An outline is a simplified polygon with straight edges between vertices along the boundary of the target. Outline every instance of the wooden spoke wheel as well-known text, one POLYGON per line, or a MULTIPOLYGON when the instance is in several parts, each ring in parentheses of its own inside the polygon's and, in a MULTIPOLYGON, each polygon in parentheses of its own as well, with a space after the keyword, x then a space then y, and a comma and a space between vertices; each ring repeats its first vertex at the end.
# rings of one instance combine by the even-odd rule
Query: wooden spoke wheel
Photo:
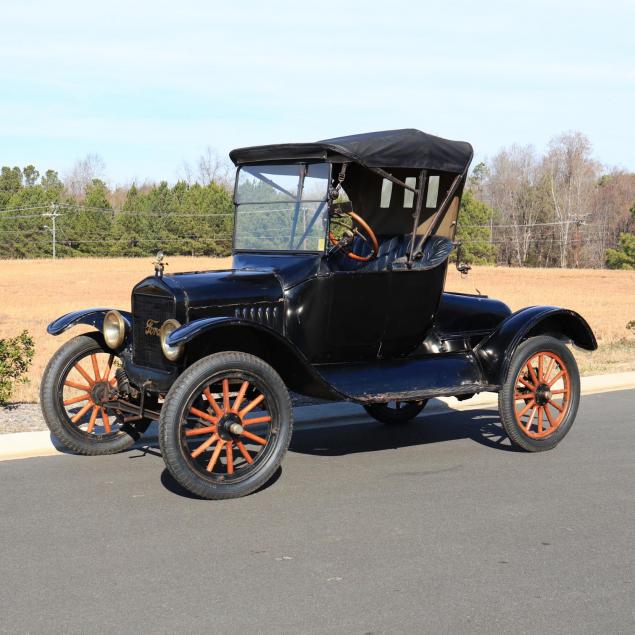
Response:
POLYGON ((505 385, 499 396, 499 403, 503 424, 512 442, 526 450, 535 451, 547 449, 555 446, 569 430, 576 415, 579 399, 579 375, 575 361, 569 349, 560 341, 547 336, 540 336, 529 339, 518 348, 512 360, 505 385))
POLYGON ((216 353, 192 365, 177 380, 166 397, 160 424, 160 439, 163 456, 169 471, 179 483, 189 491, 204 498, 231 498, 248 494, 266 483, 271 477, 280 463, 289 444, 292 426, 292 413, 289 395, 281 379, 273 369, 257 357, 241 353, 216 353))
POLYGON ((66 448, 78 453, 93 455, 118 452, 130 447, 139 436, 132 426, 124 424, 123 417, 113 410, 112 401, 118 397, 117 381, 115 374, 120 362, 116 355, 106 347, 100 333, 79 335, 65 343, 52 358, 44 373, 41 386, 41 405, 44 418, 50 430, 66 448))
POLYGON ((407 423, 416 417, 424 409, 428 399, 413 401, 393 401, 385 403, 370 404, 364 405, 365 410, 374 418, 381 422, 389 425, 407 423))

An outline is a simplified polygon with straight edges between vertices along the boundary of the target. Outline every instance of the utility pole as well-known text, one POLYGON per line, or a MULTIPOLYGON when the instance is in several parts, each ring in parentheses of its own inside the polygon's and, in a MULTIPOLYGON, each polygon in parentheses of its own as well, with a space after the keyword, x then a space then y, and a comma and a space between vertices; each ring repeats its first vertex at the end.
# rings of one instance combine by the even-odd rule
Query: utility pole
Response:
POLYGON ((59 205, 56 203, 52 203, 50 206, 50 212, 42 214, 43 217, 52 219, 52 227, 45 225, 44 228, 49 230, 52 235, 52 255, 53 259, 56 259, 56 219, 61 215, 59 212, 59 205))

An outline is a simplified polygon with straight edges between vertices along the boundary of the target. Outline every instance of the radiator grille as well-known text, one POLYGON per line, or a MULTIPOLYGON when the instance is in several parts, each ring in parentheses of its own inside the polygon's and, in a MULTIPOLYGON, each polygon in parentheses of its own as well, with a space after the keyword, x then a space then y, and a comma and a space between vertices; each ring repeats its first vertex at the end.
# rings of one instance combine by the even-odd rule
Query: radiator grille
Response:
POLYGON ((175 316, 174 298, 152 295, 134 294, 132 298, 133 326, 133 363, 143 366, 161 369, 171 368, 171 364, 162 353, 159 336, 154 333, 153 329, 159 329, 165 320, 175 316))

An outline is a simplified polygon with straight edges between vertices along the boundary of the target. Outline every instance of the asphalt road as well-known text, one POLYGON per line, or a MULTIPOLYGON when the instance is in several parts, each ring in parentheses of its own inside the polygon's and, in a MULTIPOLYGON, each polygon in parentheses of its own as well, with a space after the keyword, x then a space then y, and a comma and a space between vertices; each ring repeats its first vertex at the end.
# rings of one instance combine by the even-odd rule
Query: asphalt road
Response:
POLYGON ((156 450, 95 458, 61 456, 0 463, 1 598, 0 627, 1 632, 92 632, 423 633, 499 632, 570 633, 635 633, 635 460, 635 390, 584 397, 574 429, 555 451, 533 455, 516 452, 501 440, 495 410, 478 410, 421 417, 410 426, 394 429, 371 422, 359 407, 324 407, 318 419, 331 427, 312 430, 300 425, 278 478, 262 491, 240 500, 211 502, 190 498, 171 481, 156 450))

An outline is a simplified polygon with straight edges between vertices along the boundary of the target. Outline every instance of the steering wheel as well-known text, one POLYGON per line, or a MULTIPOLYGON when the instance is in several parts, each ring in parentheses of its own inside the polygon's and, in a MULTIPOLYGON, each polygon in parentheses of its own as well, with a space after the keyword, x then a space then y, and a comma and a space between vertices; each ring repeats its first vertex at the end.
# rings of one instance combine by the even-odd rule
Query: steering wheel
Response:
POLYGON ((329 230, 329 240, 332 245, 343 252, 349 258, 358 261, 365 262, 369 261, 377 257, 379 249, 377 237, 371 227, 367 224, 365 220, 353 211, 334 211, 331 216, 331 225, 337 225, 344 228, 344 234, 342 238, 338 240, 331 230, 329 230), (361 256, 352 252, 352 245, 354 237, 357 236, 366 243, 370 245, 372 250, 370 254, 366 256, 361 256), (352 221, 351 227, 337 219, 348 215, 352 221))

